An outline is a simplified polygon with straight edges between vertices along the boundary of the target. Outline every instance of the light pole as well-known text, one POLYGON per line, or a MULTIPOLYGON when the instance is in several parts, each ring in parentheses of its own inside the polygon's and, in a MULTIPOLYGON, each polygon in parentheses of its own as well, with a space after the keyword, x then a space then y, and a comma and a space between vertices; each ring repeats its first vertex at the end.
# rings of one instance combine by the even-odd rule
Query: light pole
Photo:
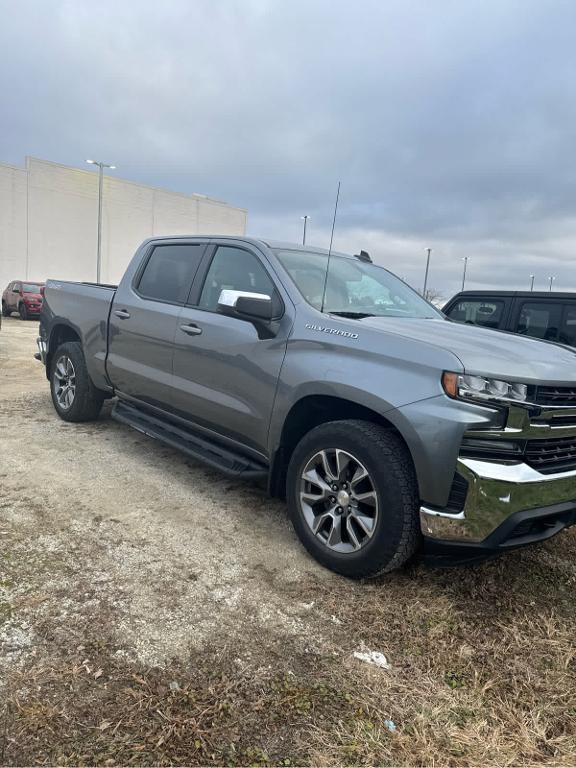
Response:
POLYGON ((466 276, 467 268, 468 256, 466 256, 461 259, 464 261, 464 265, 462 281, 462 286, 461 290, 464 291, 465 285, 466 276))
POLYGON ((303 238, 302 242, 304 246, 306 243, 307 223, 307 222, 310 217, 309 215, 305 215, 300 218, 304 221, 303 230, 303 238))
POLYGON ((116 165, 111 165, 98 161, 89 159, 85 161, 90 164, 98 166, 99 170, 98 199, 98 217, 97 240, 97 251, 96 274, 96 282, 100 284, 101 262, 101 241, 102 219, 102 208, 103 186, 103 168, 116 169, 116 165))
POLYGON ((427 285, 428 279, 429 269, 431 250, 433 250, 429 247, 425 249, 427 252, 427 256, 425 273, 423 290, 422 295, 425 300, 426 298, 427 285))
POLYGON ((553 275, 550 275, 549 278, 550 283, 549 284, 549 292, 553 291, 552 290, 552 284, 554 280, 555 280, 557 276, 553 275))
POLYGON ((531 280, 531 284, 530 291, 533 292, 534 283, 535 275, 533 274, 530 275, 531 280))

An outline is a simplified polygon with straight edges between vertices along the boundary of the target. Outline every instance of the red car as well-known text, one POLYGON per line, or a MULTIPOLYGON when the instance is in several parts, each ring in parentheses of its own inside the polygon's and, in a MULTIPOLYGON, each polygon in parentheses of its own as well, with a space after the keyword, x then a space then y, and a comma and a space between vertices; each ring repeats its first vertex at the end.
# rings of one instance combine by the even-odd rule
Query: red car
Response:
POLYGON ((30 318, 39 316, 42 306, 43 301, 44 283, 24 281, 13 281, 7 286, 2 295, 2 314, 5 318, 9 316, 14 312, 18 312, 22 320, 26 320, 30 318))

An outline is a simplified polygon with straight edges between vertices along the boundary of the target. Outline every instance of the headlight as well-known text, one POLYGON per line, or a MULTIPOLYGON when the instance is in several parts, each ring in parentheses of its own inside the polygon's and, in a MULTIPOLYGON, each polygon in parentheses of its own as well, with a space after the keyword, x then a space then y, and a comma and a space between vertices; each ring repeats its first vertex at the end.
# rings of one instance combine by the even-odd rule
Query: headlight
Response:
POLYGON ((444 390, 449 397, 467 400, 499 400, 517 402, 525 402, 527 398, 527 385, 519 383, 500 380, 474 375, 468 375, 444 372, 442 378, 442 383, 444 390))

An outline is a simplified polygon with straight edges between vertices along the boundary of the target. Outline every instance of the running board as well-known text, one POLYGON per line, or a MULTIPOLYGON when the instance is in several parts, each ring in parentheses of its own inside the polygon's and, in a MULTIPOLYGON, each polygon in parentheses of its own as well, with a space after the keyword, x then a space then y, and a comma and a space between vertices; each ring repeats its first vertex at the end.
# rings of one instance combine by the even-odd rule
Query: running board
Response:
POLYGON ((128 425, 148 436, 156 439, 182 452, 231 476, 241 477, 247 479, 257 479, 266 478, 268 473, 267 467, 250 458, 241 454, 180 427, 151 415, 147 412, 121 401, 117 401, 111 415, 117 421, 128 425))

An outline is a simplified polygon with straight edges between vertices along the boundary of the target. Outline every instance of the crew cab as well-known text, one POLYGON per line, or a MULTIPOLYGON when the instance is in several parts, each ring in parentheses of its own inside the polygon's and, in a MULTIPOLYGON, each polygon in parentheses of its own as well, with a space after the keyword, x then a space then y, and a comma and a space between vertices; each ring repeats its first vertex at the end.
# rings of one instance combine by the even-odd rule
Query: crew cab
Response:
POLYGON ((38 356, 45 364, 55 411, 71 423, 97 418, 105 398, 115 398, 112 417, 236 477, 265 480, 271 495, 287 498, 290 518, 305 548, 325 566, 350 577, 366 577, 397 568, 421 551, 453 561, 480 558, 549 538, 576 521, 576 353, 568 347, 449 321, 390 271, 373 264, 365 251, 356 256, 250 238, 216 237, 153 237, 139 247, 118 287, 48 280, 41 317, 38 356))
POLYGON ((22 320, 27 320, 40 315, 43 301, 43 297, 44 283, 24 281, 16 281, 10 282, 2 294, 1 307, 3 316, 8 317, 14 312, 18 312, 22 320))
POLYGON ((458 293, 443 307, 443 313, 453 321, 513 332, 519 334, 576 347, 576 294, 567 292, 503 291, 466 291, 458 293))

